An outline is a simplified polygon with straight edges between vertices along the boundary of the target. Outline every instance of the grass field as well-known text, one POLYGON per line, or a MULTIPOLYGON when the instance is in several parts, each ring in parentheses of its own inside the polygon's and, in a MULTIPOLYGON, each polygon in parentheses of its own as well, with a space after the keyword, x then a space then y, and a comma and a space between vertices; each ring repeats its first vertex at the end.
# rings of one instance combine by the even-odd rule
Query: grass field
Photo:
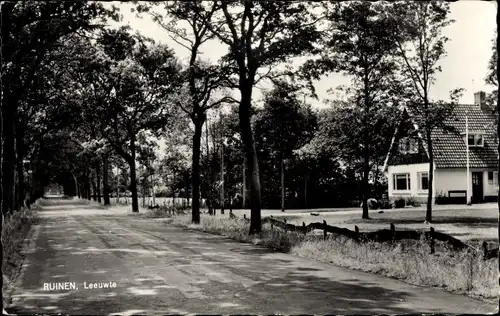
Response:
MULTIPOLYGON (((498 209, 484 206, 479 208, 459 206, 441 208, 437 207, 433 212, 433 224, 424 224, 425 210, 411 208, 384 210, 384 214, 374 210, 370 211, 370 220, 361 220, 361 209, 341 209, 319 212, 315 210, 297 212, 297 210, 282 212, 278 210, 263 210, 262 217, 273 215, 280 218, 286 218, 290 224, 301 225, 303 221, 306 225, 312 222, 321 222, 325 219, 329 225, 347 228, 353 230, 355 225, 359 227, 360 231, 372 231, 389 228, 391 222, 399 229, 427 230, 432 226, 437 231, 445 233, 472 245, 477 245, 485 240, 490 243, 490 247, 498 246, 498 209), (316 212, 319 216, 312 216, 310 212, 316 212)), ((234 210, 233 213, 238 216, 250 215, 250 210, 234 210)))

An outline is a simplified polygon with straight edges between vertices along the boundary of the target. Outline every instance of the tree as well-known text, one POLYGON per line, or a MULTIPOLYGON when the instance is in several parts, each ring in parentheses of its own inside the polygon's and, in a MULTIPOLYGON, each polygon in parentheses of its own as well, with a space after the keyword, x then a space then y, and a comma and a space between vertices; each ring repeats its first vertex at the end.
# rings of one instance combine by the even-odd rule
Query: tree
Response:
POLYGON ((141 192, 143 196, 143 206, 145 206, 145 195, 149 196, 150 192, 151 192, 154 200, 154 191, 155 182, 153 178, 155 174, 155 165, 154 163, 157 158, 156 152, 159 147, 157 143, 153 139, 149 138, 143 133, 138 134, 138 142, 140 145, 137 150, 138 154, 137 160, 144 168, 141 179, 140 183, 141 187, 141 192))
POLYGON ((231 74, 234 81, 231 87, 238 89, 240 93, 239 108, 239 117, 242 141, 250 175, 251 201, 251 211, 250 234, 260 233, 261 229, 261 192, 258 160, 251 125, 251 115, 253 88, 256 83, 265 78, 275 77, 279 64, 287 62, 290 58, 306 54, 314 50, 314 42, 320 37, 316 25, 317 20, 311 3, 299 2, 271 1, 216 1, 211 4, 197 1, 192 13, 201 17, 210 32, 220 41, 228 46, 229 52, 221 61, 231 66, 231 74))
POLYGON ((285 211, 285 161, 290 160, 290 169, 292 166, 293 151, 304 145, 313 137, 316 127, 316 118, 309 106, 298 100, 298 90, 294 87, 284 82, 281 82, 275 86, 273 90, 266 94, 264 102, 264 107, 257 117, 255 127, 255 131, 258 147, 261 151, 265 150, 270 152, 270 156, 278 161, 279 167, 281 194, 281 210, 285 211))
POLYGON ((390 10, 386 11, 388 19, 393 19, 396 27, 392 28, 392 37, 398 49, 397 54, 401 59, 403 71, 403 79, 408 85, 407 105, 425 140, 429 161, 429 180, 426 216, 426 222, 432 222, 433 185, 434 157, 432 138, 433 131, 437 128, 445 128, 444 121, 452 115, 455 102, 461 90, 457 89, 451 93, 452 102, 432 102, 428 92, 435 81, 435 75, 442 71, 438 61, 447 55, 443 45, 450 39, 441 34, 444 28, 454 22, 449 17, 450 10, 449 3, 437 1, 429 2, 409 2, 392 4, 390 10))
POLYGON ((94 64, 90 64, 94 71, 88 73, 96 73, 95 68, 99 70, 99 77, 97 81, 107 94, 106 102, 100 103, 98 108, 91 108, 86 117, 91 117, 98 125, 113 149, 126 160, 130 168, 132 203, 132 212, 138 212, 136 172, 137 135, 142 131, 150 129, 153 131, 168 128, 168 123, 173 116, 172 109, 169 105, 169 101, 175 88, 177 75, 180 67, 177 60, 170 49, 163 45, 157 45, 148 40, 137 35, 133 36, 128 33, 126 27, 121 29, 107 31, 99 40, 99 48, 95 52, 94 64))
POLYGON ((306 63, 305 71, 313 78, 317 78, 321 75, 333 71, 339 71, 351 78, 352 84, 344 90, 348 97, 348 101, 335 103, 335 115, 332 119, 331 126, 324 125, 325 129, 320 131, 316 139, 332 149, 332 153, 339 159, 349 165, 361 175, 362 219, 369 219, 367 202, 370 192, 370 175, 380 156, 387 152, 392 133, 387 134, 393 127, 394 110, 397 103, 396 96, 399 88, 396 78, 398 68, 393 58, 396 48, 391 38, 391 30, 394 26, 394 22, 383 15, 383 4, 377 3, 355 1, 343 3, 328 3, 326 7, 329 23, 328 31, 322 43, 323 50, 320 58, 306 63))
POLYGON ((185 81, 183 96, 189 95, 189 99, 177 104, 189 117, 194 125, 194 132, 192 140, 192 192, 193 196, 192 203, 192 220, 195 224, 200 222, 200 166, 202 129, 206 119, 206 112, 210 109, 232 100, 226 96, 216 96, 225 81, 221 67, 200 59, 202 45, 216 37, 208 31, 208 25, 204 19, 211 19, 216 10, 215 6, 210 9, 204 17, 192 13, 198 4, 193 1, 170 1, 148 4, 140 4, 136 10, 141 13, 148 13, 160 26, 166 30, 174 41, 189 51, 189 59, 187 67, 183 72, 183 77, 185 81), (158 5, 162 5, 166 15, 154 11, 152 7, 158 5), (187 29, 181 26, 187 24, 187 29))

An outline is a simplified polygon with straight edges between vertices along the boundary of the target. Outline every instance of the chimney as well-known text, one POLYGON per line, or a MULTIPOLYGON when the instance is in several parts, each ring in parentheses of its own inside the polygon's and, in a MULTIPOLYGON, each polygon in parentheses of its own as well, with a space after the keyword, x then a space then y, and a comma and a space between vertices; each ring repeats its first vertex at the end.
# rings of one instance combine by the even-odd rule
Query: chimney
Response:
POLYGON ((483 91, 479 91, 474 93, 474 105, 480 107, 481 110, 487 110, 486 107, 486 93, 483 91))

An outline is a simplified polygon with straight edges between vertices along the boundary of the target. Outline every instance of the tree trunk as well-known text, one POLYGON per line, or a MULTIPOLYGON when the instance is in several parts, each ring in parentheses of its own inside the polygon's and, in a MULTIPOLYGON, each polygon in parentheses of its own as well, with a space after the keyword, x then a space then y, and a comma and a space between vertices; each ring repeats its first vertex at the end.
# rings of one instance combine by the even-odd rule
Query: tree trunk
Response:
POLYGON ((90 180, 92 192, 92 199, 93 201, 97 201, 97 186, 95 178, 90 180))
MULTIPOLYGON (((3 227, 4 213, 3 201, 4 197, 3 186, 4 188, 3 171, 3 110, 4 109, 0 108, 0 214, 1 218, 0 225, 0 229, 3 227)), ((0 253, 3 258, 3 239, 1 239, 3 234, 0 234, 0 249, 1 247, 0 253)), ((3 284, 3 277, 1 282, 2 286, 3 284)))
POLYGON ((185 194, 186 208, 190 207, 189 206, 189 183, 190 185, 189 173, 186 173, 185 184, 185 194))
POLYGON ((429 170, 428 175, 429 173, 428 182, 428 194, 426 212, 426 217, 425 221, 429 223, 433 222, 432 221, 432 214, 433 192, 433 180, 434 176, 433 172, 434 166, 434 159, 433 155, 432 142, 431 133, 432 132, 428 131, 426 133, 427 139, 429 159, 429 170))
POLYGON ((102 202, 101 197, 101 169, 100 165, 101 163, 99 160, 96 164, 96 181, 97 199, 98 203, 100 203, 102 202))
POLYGON ((110 197, 109 178, 109 163, 108 156, 104 156, 103 159, 103 195, 104 205, 110 205, 110 197))
POLYGON ((15 183, 15 176, 14 172, 15 168, 15 125, 14 121, 15 115, 11 105, 10 107, 5 103, 2 109, 3 121, 3 144, 2 177, 3 192, 2 209, 5 215, 13 211, 13 203, 14 195, 13 195, 15 183))
POLYGON ((133 135, 130 142, 131 156, 131 158, 129 162, 130 168, 131 191, 132 195, 132 211, 135 212, 139 212, 138 201, 137 187, 136 170, 136 166, 135 161, 136 157, 135 142, 135 135, 133 135))
POLYGON ((220 156, 221 162, 221 174, 220 172, 221 178, 221 183, 220 202, 221 213, 222 215, 224 214, 225 194, 225 190, 224 192, 225 186, 224 179, 225 181, 224 172, 224 145, 221 136, 221 158, 220 156))
MULTIPOLYGON (((17 208, 15 209, 19 209, 26 206, 25 203, 25 184, 24 173, 23 158, 18 156, 16 160, 17 160, 16 175, 17 173, 17 184, 16 197, 17 201, 16 202, 17 208)), ((16 140, 16 144, 17 146, 17 142, 16 140)))
POLYGON ((251 86, 241 90, 241 99, 239 109, 239 115, 241 134, 245 155, 247 160, 248 168, 251 178, 250 184, 251 210, 251 217, 249 234, 257 234, 261 232, 261 191, 259 170, 258 159, 255 147, 251 126, 251 86))
POLYGON ((242 172, 243 176, 242 191, 242 209, 245 209, 246 205, 246 159, 244 156, 243 161, 242 172))
POLYGON ((172 191, 172 204, 174 208, 175 206, 176 201, 175 196, 175 187, 176 173, 174 169, 173 174, 172 191))
POLYGON ((362 194, 362 219, 369 219, 368 195, 369 193, 369 170, 370 172, 369 163, 369 159, 366 155, 364 158, 363 165, 363 173, 362 194))
POLYGON ((210 160, 209 139, 208 121, 205 125, 205 135, 206 155, 207 167, 206 171, 207 191, 207 197, 206 195, 207 205, 209 215, 213 214, 212 210, 211 197, 211 179, 210 160))
POLYGON ((282 212, 285 212, 285 194, 284 171, 285 173, 284 166, 284 161, 283 157, 280 157, 280 172, 281 180, 280 178, 281 188, 281 206, 282 212))
POLYGON ((91 181, 90 176, 87 170, 86 180, 86 184, 87 198, 89 200, 91 200, 91 181))
MULTIPOLYGON (((500 153, 500 119, 498 116, 500 113, 500 90, 498 86, 498 83, 500 83, 500 56, 497 56, 496 71, 497 72, 497 106, 496 110, 497 114, 497 129, 498 149, 498 153, 500 153)), ((496 18, 497 34, 496 43, 497 55, 499 54, 500 50, 500 1, 497 0, 497 9, 496 18)), ((498 169, 497 171, 498 179, 497 183, 500 183, 500 158, 498 164, 498 169)), ((500 189, 498 195, 498 210, 500 216, 500 189)), ((500 224, 498 227, 498 236, 500 236, 500 224)), ((498 259, 500 263, 500 250, 498 255, 498 259)), ((499 297, 499 307, 500 305, 500 295, 499 297)), ((500 276, 499 278, 499 285, 500 283, 500 276)))
POLYGON ((18 184, 17 197, 17 204, 20 208, 25 206, 25 190, 24 167, 24 162, 23 164, 24 156, 24 132, 18 127, 16 135, 16 143, 17 165, 18 184))
POLYGON ((146 207, 146 200, 145 202, 146 196, 147 187, 146 189, 147 178, 146 171, 146 166, 144 166, 144 175, 142 179, 141 193, 142 195, 142 206, 145 207, 146 207))
POLYGON ((195 123, 195 129, 193 137, 193 146, 192 169, 192 222, 198 224, 200 223, 200 165, 201 147, 201 143, 202 129, 204 121, 204 117, 200 117, 195 123))
POLYGON ((307 192, 308 176, 308 171, 306 170, 304 177, 304 207, 307 208, 307 192))
MULTIPOLYGON (((79 199, 80 197, 79 186, 78 184, 77 177, 72 173, 73 180, 74 186, 74 195, 76 195, 79 199)), ((31 192, 30 195, 31 197, 31 192)))

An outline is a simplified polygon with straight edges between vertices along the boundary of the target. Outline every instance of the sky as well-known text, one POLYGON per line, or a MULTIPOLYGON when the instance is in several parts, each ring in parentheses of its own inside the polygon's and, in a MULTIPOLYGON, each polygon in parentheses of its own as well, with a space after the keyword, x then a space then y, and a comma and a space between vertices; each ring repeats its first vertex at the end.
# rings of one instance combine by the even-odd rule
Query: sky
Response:
MULTIPOLYGON (((461 103, 473 103, 473 93, 480 90, 490 92, 493 88, 486 85, 484 81, 487 71, 487 65, 492 53, 492 40, 495 34, 496 22, 495 17, 496 11, 495 2, 469 0, 450 3, 451 12, 450 16, 455 22, 442 31, 450 40, 446 45, 447 56, 441 59, 442 72, 437 75, 435 84, 431 87, 430 96, 435 100, 449 100, 449 91, 458 88, 464 88, 465 90, 460 100, 461 103)), ((153 21, 146 15, 138 19, 135 14, 129 11, 134 5, 126 2, 113 2, 120 9, 124 20, 119 24, 127 24, 134 29, 158 42, 166 44, 175 50, 176 54, 180 59, 186 61, 189 52, 184 48, 170 39, 167 32, 153 21)), ((332 74, 315 83, 315 87, 320 100, 316 101, 308 100, 314 107, 325 107, 323 100, 334 97, 326 91, 341 85, 349 84, 349 79, 341 74, 332 74)), ((203 56, 214 62, 227 51, 226 46, 216 41, 211 41, 202 46, 203 56)), ((260 98, 261 92, 256 88, 256 97, 260 98)), ((261 88, 267 89, 271 86, 265 85, 261 88)))

